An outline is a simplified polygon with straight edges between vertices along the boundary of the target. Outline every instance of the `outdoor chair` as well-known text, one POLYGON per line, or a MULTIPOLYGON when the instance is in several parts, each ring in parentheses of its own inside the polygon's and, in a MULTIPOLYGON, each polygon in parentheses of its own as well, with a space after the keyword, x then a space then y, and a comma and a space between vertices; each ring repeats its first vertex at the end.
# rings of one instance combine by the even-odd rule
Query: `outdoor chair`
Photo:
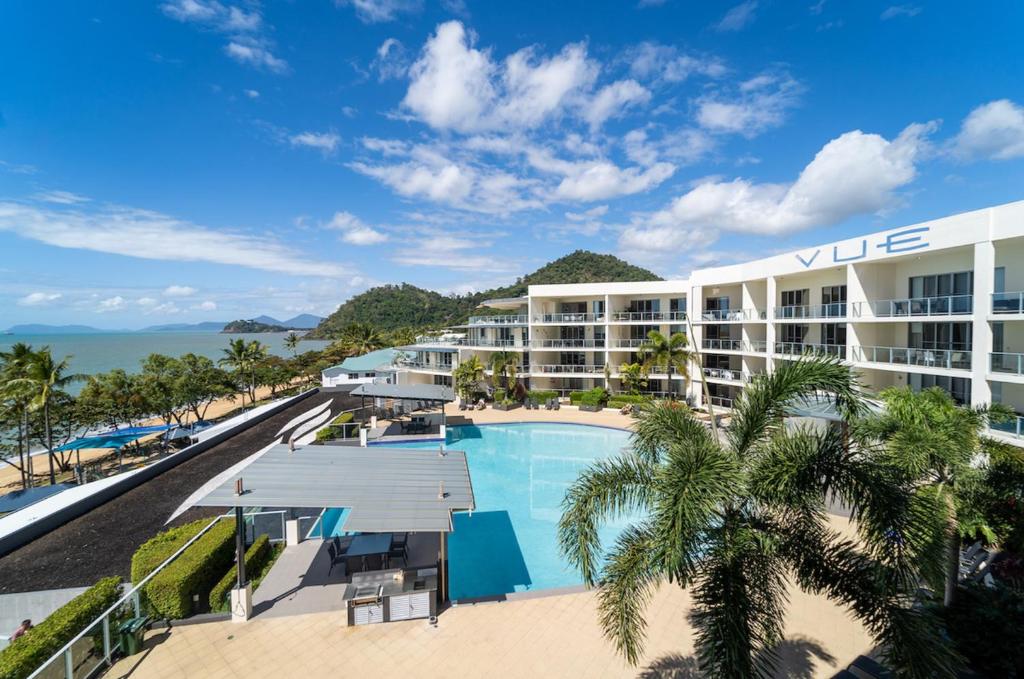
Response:
POLYGON ((560 404, 558 399, 554 398, 553 400, 552 398, 552 409, 555 410, 559 410, 560 408, 560 404))
POLYGON ((977 570, 983 567, 990 554, 985 550, 979 550, 979 551, 971 561, 971 562, 965 565, 961 563, 960 570, 960 575, 961 579, 965 579, 973 574, 977 570))
POLYGON ((982 541, 977 541, 961 554, 960 563, 964 565, 969 564, 973 559, 982 546, 982 541))
POLYGON ((391 546, 388 553, 388 568, 392 567, 393 560, 398 559, 402 559, 402 567, 406 567, 408 564, 407 541, 407 533, 393 535, 391 546))
POLYGON ((892 679, 894 674, 876 661, 866 656, 860 655, 847 668, 848 672, 859 679, 892 679))
POLYGON ((344 554, 339 555, 335 547, 333 542, 328 545, 328 553, 330 560, 330 564, 328 574, 330 576, 334 568, 338 563, 342 564, 344 570, 347 572, 347 560, 344 554))

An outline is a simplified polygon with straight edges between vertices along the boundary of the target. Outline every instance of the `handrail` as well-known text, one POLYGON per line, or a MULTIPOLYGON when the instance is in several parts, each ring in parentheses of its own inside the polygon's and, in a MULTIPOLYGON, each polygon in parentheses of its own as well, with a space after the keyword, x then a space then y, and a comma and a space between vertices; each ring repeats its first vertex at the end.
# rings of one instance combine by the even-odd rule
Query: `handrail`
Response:
POLYGON ((609 341, 612 348, 637 348, 649 343, 649 339, 631 338, 615 338, 609 341))
POLYGON ((526 325, 530 317, 526 314, 514 314, 512 315, 474 316, 470 316, 468 320, 468 325, 526 325))
POLYGON ((606 319, 606 313, 588 313, 580 312, 576 313, 568 312, 563 312, 559 313, 550 313, 534 314, 533 323, 603 323, 606 319))
POLYGON ((1018 416, 1009 422, 989 422, 989 430, 997 432, 1018 438, 1024 438, 1024 417, 1018 416))
POLYGON ((992 304, 991 308, 993 314, 1017 314, 1024 313, 1024 292, 1001 292, 997 293, 992 293, 992 304))
POLYGON ((742 382, 750 382, 752 378, 752 374, 737 370, 718 368, 705 367, 701 370, 706 377, 712 379, 723 379, 742 382))
POLYGON ((686 312, 680 311, 635 312, 629 311, 619 311, 611 313, 611 322, 618 322, 647 321, 682 321, 686 320, 686 312))
POLYGON ((605 344, 605 340, 601 339, 533 339, 531 345, 536 348, 604 348, 605 344))
POLYGON ((767 316, 767 312, 751 308, 743 309, 729 309, 707 310, 703 311, 700 316, 699 321, 704 322, 729 321, 766 320, 767 316))
POLYGON ((818 344, 795 342, 776 342, 774 346, 774 353, 785 355, 817 355, 838 356, 845 359, 846 353, 846 345, 826 344, 818 344))
POLYGON ((702 348, 714 351, 744 351, 747 345, 743 340, 721 339, 705 338, 702 342, 702 348))
POLYGON ((847 302, 842 302, 828 304, 812 305, 799 305, 777 306, 773 308, 773 316, 776 320, 785 319, 820 319, 845 318, 847 314, 847 302))
POLYGON ((880 318, 925 316, 937 315, 941 316, 956 315, 965 315, 973 313, 973 295, 954 295, 952 296, 918 297, 859 302, 853 302, 853 317, 863 317, 865 308, 875 317, 880 318))
POLYGON ((550 373, 562 373, 589 374, 600 374, 604 372, 604 365, 586 365, 564 364, 536 364, 532 366, 532 371, 543 374, 550 373))
POLYGON ((860 362, 883 363, 929 367, 970 370, 972 361, 972 350, 901 347, 851 346, 852 360, 860 362))
MULTIPOLYGON (((137 617, 141 613, 138 592, 145 585, 158 573, 213 527, 224 516, 219 516, 214 519, 144 578, 95 619, 89 623, 74 637, 33 671, 26 679, 34 679, 50 666, 52 662, 69 652, 75 643, 85 637, 88 632, 97 624, 102 624, 106 618, 114 613, 131 599, 137 617)), ((104 661, 108 663, 114 649, 108 643, 105 647, 104 661)))
POLYGON ((1004 373, 1011 374, 1024 375, 1024 354, 1018 353, 994 352, 990 354, 990 368, 992 372, 1004 373))
POLYGON ((396 364, 398 367, 412 369, 419 369, 434 370, 442 372, 451 372, 454 368, 450 363, 449 365, 418 361, 407 361, 396 364))

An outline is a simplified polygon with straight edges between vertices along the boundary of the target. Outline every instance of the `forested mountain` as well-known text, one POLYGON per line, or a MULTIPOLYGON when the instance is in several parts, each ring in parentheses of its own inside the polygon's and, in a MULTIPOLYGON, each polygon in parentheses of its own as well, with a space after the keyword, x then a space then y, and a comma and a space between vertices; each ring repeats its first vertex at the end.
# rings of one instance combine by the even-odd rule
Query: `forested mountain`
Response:
POLYGON ((446 295, 407 284, 381 286, 369 290, 348 300, 306 337, 323 339, 338 337, 345 326, 357 322, 369 324, 380 330, 387 331, 399 328, 437 328, 462 322, 486 299, 513 297, 525 294, 529 285, 662 280, 651 271, 630 264, 614 256, 577 250, 517 280, 510 285, 467 295, 446 295))

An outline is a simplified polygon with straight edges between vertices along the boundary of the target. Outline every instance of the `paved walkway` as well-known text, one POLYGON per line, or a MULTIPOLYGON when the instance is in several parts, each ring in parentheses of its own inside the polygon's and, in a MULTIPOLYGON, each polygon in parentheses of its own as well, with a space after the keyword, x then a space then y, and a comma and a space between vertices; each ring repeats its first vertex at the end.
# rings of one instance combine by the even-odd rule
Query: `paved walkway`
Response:
MULTIPOLYGON (((629 667, 616 654, 599 629, 594 595, 590 592, 460 607, 443 612, 434 628, 422 620, 349 628, 344 626, 341 611, 284 617, 261 617, 244 624, 210 623, 149 632, 144 653, 116 664, 107 677, 141 679, 168 679, 180 677, 203 677, 209 679, 277 677, 347 677, 351 676, 439 678, 636 677, 696 677, 692 628, 688 625, 689 595, 668 584, 658 591, 647 611, 649 625, 646 657, 637 668, 629 667)), ((869 651, 872 643, 862 627, 829 601, 797 591, 792 593, 782 651, 786 664, 779 677, 828 677, 859 654, 869 651)))

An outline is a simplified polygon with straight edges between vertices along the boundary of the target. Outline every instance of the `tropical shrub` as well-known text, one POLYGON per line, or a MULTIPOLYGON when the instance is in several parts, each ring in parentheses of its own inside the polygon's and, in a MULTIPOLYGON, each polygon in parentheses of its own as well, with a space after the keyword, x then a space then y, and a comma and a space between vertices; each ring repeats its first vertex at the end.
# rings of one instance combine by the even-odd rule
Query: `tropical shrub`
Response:
POLYGON ((357 434, 354 428, 345 428, 341 426, 353 421, 355 415, 351 412, 344 412, 331 421, 330 425, 318 431, 315 437, 315 441, 322 442, 339 438, 349 438, 357 434))
POLYGON ((115 603, 120 595, 121 581, 117 576, 103 579, 52 613, 44 620, 0 652, 0 679, 22 679, 35 670, 79 633, 90 623, 115 603))
POLYGON ((195 594, 202 600, 208 599, 210 591, 231 565, 234 545, 235 526, 233 521, 221 521, 201 537, 146 585, 146 595, 151 606, 160 617, 168 619, 181 619, 193 614, 192 598, 195 594))
POLYGON ((527 393, 527 397, 541 402, 545 402, 551 399, 556 399, 559 395, 557 391, 551 390, 529 390, 527 393))
POLYGON ((1004 587, 990 589, 978 583, 961 588, 950 607, 937 611, 945 621, 948 634, 957 650, 967 660, 969 668, 984 676, 999 677, 1024 677, 1024 595, 1004 587))
MULTIPOLYGON (((246 573, 253 582, 254 589, 257 584, 253 577, 261 570, 274 553, 267 533, 259 536, 247 550, 245 556, 246 573)), ((211 590, 209 596, 209 603, 211 611, 228 611, 229 603, 228 596, 236 581, 236 573, 235 564, 232 565, 217 584, 211 590)))
POLYGON ((620 394, 611 395, 609 398, 609 405, 612 405, 613 402, 634 404, 644 404, 654 401, 651 396, 640 394, 620 394))
POLYGON ((570 403, 574 405, 602 405, 608 401, 608 392, 602 387, 597 387, 587 391, 570 392, 570 403))
POLYGON ((140 546, 132 556, 131 567, 131 580, 133 584, 137 584, 199 532, 210 523, 210 519, 202 519, 169 529, 158 534, 140 546))

